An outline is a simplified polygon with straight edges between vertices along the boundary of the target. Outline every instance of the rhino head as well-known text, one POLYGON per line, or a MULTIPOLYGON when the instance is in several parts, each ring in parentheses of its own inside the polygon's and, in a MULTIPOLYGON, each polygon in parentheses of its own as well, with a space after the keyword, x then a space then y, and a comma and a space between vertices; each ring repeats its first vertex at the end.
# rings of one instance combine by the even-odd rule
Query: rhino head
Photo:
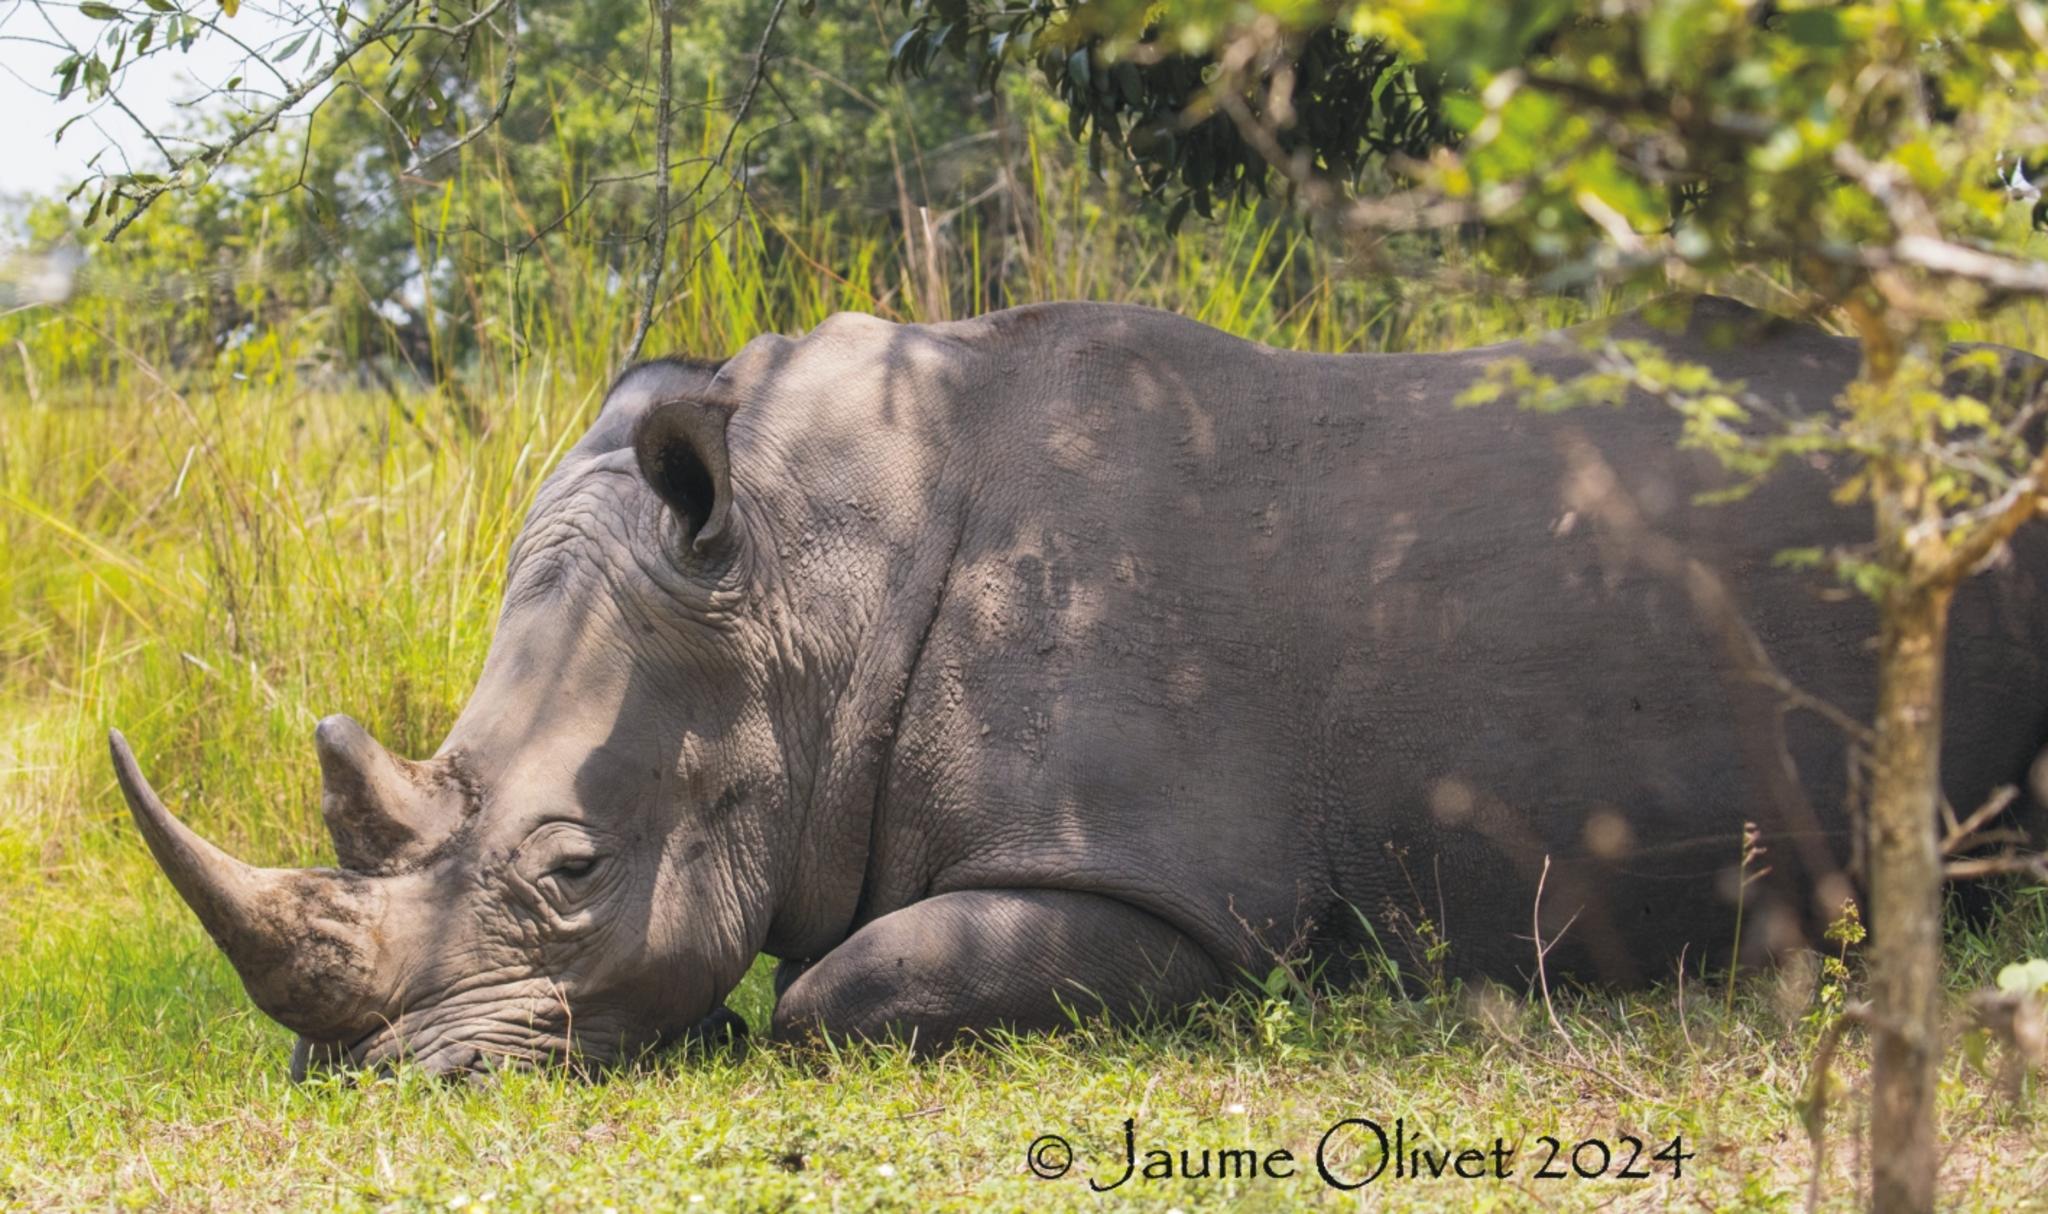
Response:
POLYGON ((109 739, 118 783, 155 859, 235 967, 255 1004, 301 1037, 293 1061, 377 1066, 405 1057, 436 1073, 567 1058, 604 1063, 674 1039, 718 1008, 766 942, 792 887, 839 888, 801 869, 804 849, 779 832, 795 832, 785 670, 807 660, 772 592, 758 504, 735 492, 726 432, 732 409, 707 398, 714 367, 660 361, 631 370, 615 386, 597 422, 542 488, 512 551, 504 605, 479 684, 436 756, 418 763, 390 755, 348 717, 324 719, 314 734, 323 780, 321 807, 339 867, 293 871, 248 866, 201 838, 164 808, 118 731, 109 739))

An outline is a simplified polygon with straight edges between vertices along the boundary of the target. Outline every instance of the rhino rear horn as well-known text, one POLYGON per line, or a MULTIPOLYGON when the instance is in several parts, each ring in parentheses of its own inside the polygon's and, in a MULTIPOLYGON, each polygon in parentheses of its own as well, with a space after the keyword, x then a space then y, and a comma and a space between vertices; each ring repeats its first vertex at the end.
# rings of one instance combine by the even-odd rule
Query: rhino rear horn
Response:
POLYGON ((373 879, 333 871, 260 868, 238 861, 188 828, 167 810, 140 771, 127 742, 118 731, 110 731, 109 746, 117 780, 140 833, 171 883, 236 969, 250 997, 264 1012, 287 1027, 316 1040, 333 1041, 359 1034, 382 1007, 377 925, 385 898, 373 879))
POLYGON ((322 775, 321 809, 342 868, 369 873, 395 870, 433 850, 453 829, 461 816, 460 794, 427 765, 410 763, 388 753, 359 723, 344 715, 332 715, 319 722, 314 734, 322 775))

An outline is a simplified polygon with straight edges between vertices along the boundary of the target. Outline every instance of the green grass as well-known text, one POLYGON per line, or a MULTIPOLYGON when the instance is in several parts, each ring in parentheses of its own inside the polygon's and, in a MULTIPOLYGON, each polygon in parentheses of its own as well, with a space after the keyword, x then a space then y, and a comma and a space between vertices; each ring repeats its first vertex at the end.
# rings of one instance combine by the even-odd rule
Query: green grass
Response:
MULTIPOLYGON (((536 484, 593 412, 631 304, 594 287, 482 354, 445 388, 392 393, 313 385, 283 327, 214 365, 180 366, 93 301, 6 319, 4 336, 41 375, 0 384, 0 1206, 842 1209, 1352 1206, 1303 1164, 1291 1180, 1137 1182, 1098 1197, 1081 1177, 1111 1169, 1126 1116, 1157 1146, 1286 1148, 1308 1162, 1324 1129, 1344 1117, 1401 1118, 1425 1143, 1521 1143, 1515 1181, 1380 1181, 1362 1192, 1382 1208, 1797 1208, 1810 1161, 1796 1105, 1817 1033, 1805 970, 1746 979, 1729 1007, 1716 980, 1624 996, 1559 992, 1557 1028, 1532 991, 1446 990, 1416 1001, 1380 985, 1315 1000, 1240 1000, 1149 1031, 1009 1042, 918 1064, 889 1049, 801 1055, 764 1048, 738 1061, 663 1058, 603 1084, 525 1073, 465 1087, 399 1078, 293 1087, 284 1080, 288 1035, 258 1014, 129 829, 103 753, 105 727, 124 728, 168 801, 204 832, 246 859, 288 865, 325 861, 309 732, 322 714, 348 710, 397 752, 429 753, 463 701, 488 644, 506 550, 536 484), (1570 1142, 1625 1133, 1698 1152, 1675 1180, 1534 1180, 1530 1146, 1545 1132, 1570 1142), (1042 1182, 1026 1171, 1026 1147, 1045 1132, 1070 1138, 1081 1161, 1066 1179, 1042 1182)), ((989 234, 962 230, 932 256, 813 214, 690 233, 653 348, 723 354, 760 330, 800 331, 842 307, 913 319, 1047 297, 1116 298, 1166 306, 1273 344, 1318 350, 1450 348, 1586 316, 1587 303, 1544 299, 1515 306, 1348 278, 1289 229, 1242 216, 1167 244, 1061 172, 1033 175, 1040 239, 988 289, 989 234)), ((2037 1101, 2014 1105, 1957 1053, 1944 1092, 1947 1195, 1965 1208, 2048 1207, 2048 1142, 2037 1101)), ((1982 930, 1958 930, 1951 952, 1957 996, 2048 939, 2048 900, 2030 891, 1982 930)), ((1854 1097, 1839 1101, 1829 1208, 1854 1205, 1854 1097)), ((768 1005, 759 968, 734 1002, 758 1026, 768 1005)), ((1984 337, 2021 345, 2046 317, 2033 312, 1984 337)), ((1837 1077, 1856 1092, 1868 1057, 1853 1039, 1837 1077)))
MULTIPOLYGON (((285 1082, 286 1035, 249 1007, 231 974, 176 901, 143 878, 127 888, 44 900, 7 953, 0 1039, 0 1205, 24 1206, 598 1209, 681 1208, 701 1194, 703 1209, 1100 1208, 1086 1178, 1116 1179, 1124 1117, 1138 1122, 1141 1146, 1289 1149, 1301 1163, 1291 1179, 1130 1181, 1113 1196, 1147 1209, 1348 1205, 1313 1172, 1318 1138, 1347 1116, 1406 1122, 1412 1142, 1518 1146, 1510 1182, 1380 1179, 1368 1191, 1378 1208, 1797 1208, 1810 1158, 1791 1103, 1806 1080, 1813 1031, 1800 1020, 1809 1001, 1796 979, 1750 980, 1729 1014, 1715 988, 1564 999, 1560 1036, 1538 1000, 1489 988, 1412 1001, 1371 986, 1320 1002, 1236 1000, 1170 1028, 1005 1042, 917 1064, 895 1049, 806 1054, 759 1049, 740 1061, 662 1058, 602 1084, 524 1072, 473 1085, 448 1085, 409 1074, 366 1084, 285 1082), (1563 1139, 1640 1137, 1655 1180, 1535 1180, 1543 1133, 1563 1139), (1071 1142, 1076 1169, 1062 1180, 1040 1181, 1026 1170, 1026 1147, 1047 1132, 1071 1142), (1694 1153, 1680 1179, 1647 1156, 1677 1137, 1694 1153)), ((1960 1062, 1944 1087, 1948 1198, 1957 1208, 2022 1209, 2048 1201, 2048 1134, 1960 1062)), ((1828 1208, 1851 1208, 1851 1113, 1839 1118, 1828 1208)), ((1993 950, 2048 930, 2048 908, 2038 896, 1996 937, 1974 941, 1993 950)), ((1373 1154, 1331 1152, 1333 1169, 1370 1168, 1373 1154)), ((758 1019, 766 994, 758 974, 740 1004, 758 1019)), ((1838 1074, 1853 1089, 1864 1077, 1859 1049, 1838 1074)))

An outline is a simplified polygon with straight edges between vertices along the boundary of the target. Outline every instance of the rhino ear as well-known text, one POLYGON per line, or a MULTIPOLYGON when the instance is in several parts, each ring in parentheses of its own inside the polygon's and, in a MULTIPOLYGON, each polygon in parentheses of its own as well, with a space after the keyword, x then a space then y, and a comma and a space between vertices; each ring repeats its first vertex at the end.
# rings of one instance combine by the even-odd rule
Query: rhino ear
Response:
POLYGON ((726 430, 731 410, 699 401, 685 399, 668 401, 649 409, 636 426, 633 443, 638 467, 645 480, 677 516, 697 552, 707 551, 726 535, 732 497, 726 430))

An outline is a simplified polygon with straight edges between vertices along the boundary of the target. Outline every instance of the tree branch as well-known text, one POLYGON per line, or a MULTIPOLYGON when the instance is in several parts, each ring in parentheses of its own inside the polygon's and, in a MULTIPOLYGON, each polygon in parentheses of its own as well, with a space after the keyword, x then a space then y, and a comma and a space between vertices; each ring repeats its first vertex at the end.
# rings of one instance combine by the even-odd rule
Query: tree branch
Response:
POLYGON ((1909 234, 1900 237, 1888 250, 1872 250, 1865 260, 1874 267, 1902 265, 1945 277, 1972 282, 2005 293, 2048 296, 2048 263, 2022 261, 1958 244, 1929 235, 1909 234))
POLYGON ((483 119, 457 139, 432 152, 418 157, 402 171, 402 176, 417 173, 429 164, 465 147, 496 125, 506 113, 516 85, 517 77, 519 0, 503 0, 508 15, 504 48, 505 62, 501 74, 496 102, 492 109, 483 119))
POLYGON ((278 100, 221 140, 201 145, 196 151, 170 161, 162 181, 147 187, 138 195, 132 196, 130 208, 112 225, 103 240, 112 242, 164 195, 175 189, 186 169, 198 164, 217 164, 254 137, 273 128, 284 115, 324 85, 363 52, 381 40, 399 33, 429 31, 455 37, 472 31, 506 7, 512 0, 495 0, 462 22, 452 26, 412 24, 398 25, 395 19, 409 6, 398 0, 365 24, 356 38, 343 46, 325 66, 285 92, 278 100))
POLYGON ((1974 880, 1992 876, 2011 875, 2026 875, 2048 884, 2048 853, 2006 853, 2000 855, 1946 862, 1943 871, 1944 878, 1951 881, 1974 880))
MULTIPOLYGON (((1968 819, 1954 824, 1952 814, 1947 814, 1953 823, 1945 833, 1940 844, 1941 854, 1950 855, 1969 845, 1972 839, 1983 826, 2007 808, 2018 795, 2017 786, 2007 785, 1997 789, 1968 819)), ((1947 813, 1946 797, 1943 810, 1947 813)))
POLYGON ((1830 158, 1837 169, 1872 196, 1884 209, 1899 234, 1889 246, 1860 251, 1859 260, 1870 269, 1905 267, 2014 294, 2048 295, 2048 262, 2018 260, 1943 239, 1932 206, 1903 170, 1893 164, 1872 162, 1853 146, 1845 143, 1835 146, 1830 158))
POLYGON ((1974 572, 2026 522, 2035 517, 2041 510, 2044 483, 2048 485, 2048 447, 2042 448, 2024 475, 2010 485, 1998 498, 1979 509, 1957 517, 1950 522, 1949 533, 1960 537, 1954 541, 1941 562, 1918 579, 1925 586, 1953 587, 1974 572))

